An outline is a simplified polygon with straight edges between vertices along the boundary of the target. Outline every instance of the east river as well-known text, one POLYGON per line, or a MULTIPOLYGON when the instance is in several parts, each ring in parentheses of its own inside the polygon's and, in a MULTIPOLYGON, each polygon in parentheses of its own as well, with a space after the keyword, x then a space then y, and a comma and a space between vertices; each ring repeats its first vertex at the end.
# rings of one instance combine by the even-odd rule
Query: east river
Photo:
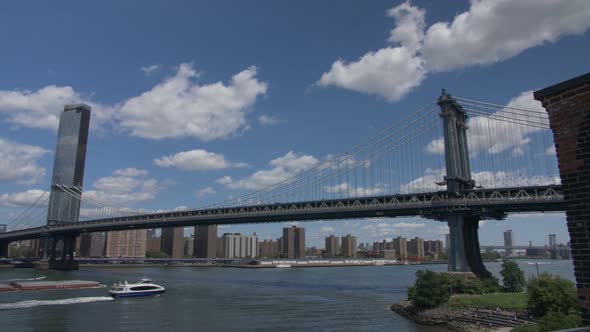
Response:
MULTIPOLYGON (((114 300, 108 297, 108 288, 73 290, 55 290, 0 293, 0 326, 3 331, 245 331, 444 331, 439 328, 417 325, 392 312, 388 307, 393 303, 405 298, 407 289, 414 281, 416 271, 422 269, 445 271, 447 265, 402 265, 394 266, 316 268, 249 269, 210 267, 85 267, 73 272, 36 271, 32 269, 0 269, 0 284, 10 279, 44 277, 48 280, 76 279, 98 281, 107 286, 119 279, 133 281, 147 276, 167 289, 165 296, 114 300)), ((572 261, 536 261, 540 271, 556 274, 573 281, 574 277, 572 261)), ((519 264, 527 276, 536 275, 536 266, 519 259, 519 264)), ((499 278, 500 263, 486 263, 487 268, 499 278)))

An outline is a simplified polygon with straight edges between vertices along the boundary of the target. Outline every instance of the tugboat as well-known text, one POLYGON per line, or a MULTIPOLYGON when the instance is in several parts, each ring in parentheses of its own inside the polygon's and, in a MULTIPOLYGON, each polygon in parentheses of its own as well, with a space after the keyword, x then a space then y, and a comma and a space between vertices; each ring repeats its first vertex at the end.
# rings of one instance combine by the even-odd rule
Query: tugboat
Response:
POLYGON ((153 284, 150 279, 143 278, 139 282, 135 283, 129 283, 126 281, 120 281, 120 280, 113 284, 109 292, 110 296, 114 298, 131 297, 137 297, 152 296, 161 294, 165 293, 165 288, 159 285, 153 284))

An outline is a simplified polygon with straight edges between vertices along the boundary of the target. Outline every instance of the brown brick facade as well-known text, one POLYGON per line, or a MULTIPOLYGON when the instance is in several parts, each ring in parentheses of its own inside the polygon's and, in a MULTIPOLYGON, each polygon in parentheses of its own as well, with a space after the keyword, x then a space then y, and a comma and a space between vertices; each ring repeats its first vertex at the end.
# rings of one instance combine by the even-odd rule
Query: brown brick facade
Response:
POLYGON ((561 180, 565 199, 567 203, 567 224, 571 240, 572 254, 578 291, 578 299, 585 325, 590 325, 590 73, 535 92, 535 99, 541 101, 543 106, 549 114, 550 125, 553 132, 556 149, 561 180))

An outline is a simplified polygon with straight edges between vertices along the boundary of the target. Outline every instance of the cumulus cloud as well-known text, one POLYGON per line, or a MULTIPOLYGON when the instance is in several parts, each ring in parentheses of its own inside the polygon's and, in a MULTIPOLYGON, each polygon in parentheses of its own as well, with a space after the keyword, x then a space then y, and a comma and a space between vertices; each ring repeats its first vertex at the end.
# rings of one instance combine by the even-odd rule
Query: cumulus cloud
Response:
POLYGON ((180 152, 176 154, 154 159, 154 164, 160 167, 173 167, 187 171, 203 171, 224 169, 232 167, 245 167, 248 165, 244 163, 231 163, 227 161, 223 155, 210 152, 200 149, 190 151, 180 152))
POLYGON ((217 191, 213 188, 211 187, 208 187, 201 189, 196 192, 197 197, 202 197, 209 194, 215 194, 216 192, 217 191))
POLYGON ((290 150, 288 153, 269 162, 270 169, 257 171, 249 176, 239 180, 234 179, 229 176, 225 176, 217 180, 217 183, 221 184, 230 189, 245 189, 252 190, 261 189, 285 180, 306 169, 310 168, 320 161, 311 155, 299 155, 290 150))
POLYGON ((278 124, 282 122, 282 120, 277 117, 268 115, 262 115, 258 117, 258 123, 264 126, 270 126, 278 124))
POLYGON ((95 181, 92 186, 92 190, 83 191, 83 196, 91 200, 106 202, 110 205, 114 206, 127 207, 155 199, 158 192, 162 190, 163 184, 153 178, 148 178, 148 172, 144 170, 131 168, 114 170, 112 175, 100 178, 95 181))
POLYGON ((36 146, 21 144, 15 142, 0 138, 0 182, 16 181, 17 183, 30 185, 35 183, 45 175, 46 170, 37 164, 39 159, 50 151, 43 148, 36 146))
POLYGON ((133 136, 151 139, 160 139, 182 137, 194 137, 206 141, 230 137, 248 128, 246 114, 252 107, 258 97, 267 93, 267 84, 256 79, 257 67, 250 67, 234 75, 228 83, 218 82, 206 84, 199 84, 193 81, 199 76, 191 64, 182 63, 175 74, 139 95, 110 106, 94 102, 70 86, 46 86, 36 91, 22 90, 0 90, 0 112, 6 115, 5 121, 21 127, 57 130, 60 113, 63 109, 64 104, 77 103, 86 103, 92 107, 92 126, 99 127, 106 123, 111 123, 117 128, 133 136))
POLYGON ((475 65, 489 64, 508 59, 532 47, 555 41, 564 36, 584 33, 590 26, 590 7, 585 0, 562 1, 558 0, 525 0, 521 1, 501 0, 471 0, 469 9, 457 15, 452 22, 436 22, 427 29, 425 23, 425 11, 407 1, 388 10, 387 15, 395 19, 394 27, 391 31, 388 41, 398 46, 386 46, 376 51, 368 52, 357 60, 350 63, 340 59, 333 63, 331 69, 323 74, 317 84, 322 87, 333 86, 366 93, 379 95, 390 101, 397 101, 418 86, 430 72, 445 71, 475 65))
POLYGON ((153 65, 141 67, 141 71, 147 76, 149 76, 155 71, 160 68, 160 65, 156 64, 153 65))
POLYGON ((334 185, 330 185, 324 186, 324 190, 329 193, 345 193, 352 196, 374 196, 383 193, 383 189, 379 186, 373 187, 356 187, 346 182, 334 185))
POLYGON ((91 125, 98 126, 108 121, 112 118, 114 112, 114 108, 93 102, 69 86, 62 86, 48 85, 36 91, 24 90, 0 90, 0 113, 6 113, 6 121, 17 126, 31 128, 57 130, 59 122, 59 117, 64 108, 64 104, 79 103, 85 103, 92 107, 92 118, 91 125))
POLYGON ((46 207, 47 201, 40 198, 45 194, 46 197, 48 197, 48 192, 40 189, 31 189, 21 192, 14 193, 8 194, 0 194, 0 206, 7 207, 28 207, 36 203, 46 207))
POLYGON ((221 82, 200 85, 192 81, 198 76, 192 65, 184 63, 180 65, 176 74, 155 86, 150 90, 123 103, 117 113, 118 122, 121 127, 129 131, 130 135, 151 139, 159 139, 177 137, 195 137, 206 141, 223 138, 236 134, 247 125, 245 115, 258 96, 266 94, 267 84, 256 79, 257 67, 250 67, 232 77, 231 81, 227 85, 221 82))

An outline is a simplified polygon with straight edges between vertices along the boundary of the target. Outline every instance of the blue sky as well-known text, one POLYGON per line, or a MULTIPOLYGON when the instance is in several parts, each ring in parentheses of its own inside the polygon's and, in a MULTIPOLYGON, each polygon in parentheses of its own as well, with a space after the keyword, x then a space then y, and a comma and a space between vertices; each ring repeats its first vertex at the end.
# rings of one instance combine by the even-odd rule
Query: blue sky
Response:
MULTIPOLYGON (((142 1, 81 3, 72 1, 4 3, 0 5, 0 37, 3 43, 0 60, 0 221, 9 223, 50 186, 57 118, 64 103, 85 102, 93 107, 84 188, 96 197, 135 208, 151 210, 198 206, 228 198, 279 180, 359 142, 437 97, 443 87, 458 95, 503 104, 538 107, 530 98, 530 92, 588 72, 590 12, 588 1, 452 1, 340 1, 281 1, 199 1, 142 1)), ((363 243, 401 234, 442 240, 446 231, 443 223, 415 218, 388 220, 339 221, 306 223, 309 245, 323 245, 323 235, 355 233, 363 243)), ((503 230, 512 229, 517 243, 545 244, 549 233, 557 233, 558 242, 568 242, 564 214, 536 214, 510 217, 505 221, 487 221, 480 226, 480 237, 483 244, 501 244, 503 230)), ((279 237, 283 224, 228 226, 219 231, 257 232, 262 238, 279 237)))

